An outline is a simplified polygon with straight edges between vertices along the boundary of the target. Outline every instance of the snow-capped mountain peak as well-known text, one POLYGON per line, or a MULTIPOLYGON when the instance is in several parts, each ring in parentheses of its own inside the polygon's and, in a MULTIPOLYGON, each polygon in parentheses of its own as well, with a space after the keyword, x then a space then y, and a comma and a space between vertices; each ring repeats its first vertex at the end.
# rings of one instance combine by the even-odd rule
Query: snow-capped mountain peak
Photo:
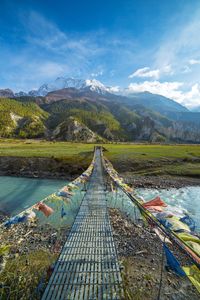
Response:
POLYGON ((106 86, 102 83, 99 81, 95 79, 89 79, 83 80, 83 79, 59 77, 53 81, 49 83, 46 83, 40 86, 39 89, 32 90, 27 93, 21 92, 15 94, 16 97, 28 95, 26 96, 35 96, 33 97, 41 96, 45 96, 50 92, 55 91, 66 88, 74 88, 80 90, 88 90, 101 94, 106 94, 107 92, 114 93, 118 93, 120 88, 116 87, 110 87, 106 86))
POLYGON ((109 89, 106 87, 99 81, 95 79, 89 79, 85 80, 85 86, 86 86, 90 88, 90 90, 95 91, 99 93, 104 93, 108 91, 109 89))
POLYGON ((81 90, 86 88, 92 91, 94 91, 101 94, 105 94, 105 93, 110 91, 110 88, 105 86, 99 81, 95 79, 86 79, 86 80, 71 78, 59 77, 54 81, 52 82, 47 84, 43 84, 38 90, 33 90, 28 93, 28 95, 33 96, 45 96, 50 92, 66 88, 75 88, 81 90))

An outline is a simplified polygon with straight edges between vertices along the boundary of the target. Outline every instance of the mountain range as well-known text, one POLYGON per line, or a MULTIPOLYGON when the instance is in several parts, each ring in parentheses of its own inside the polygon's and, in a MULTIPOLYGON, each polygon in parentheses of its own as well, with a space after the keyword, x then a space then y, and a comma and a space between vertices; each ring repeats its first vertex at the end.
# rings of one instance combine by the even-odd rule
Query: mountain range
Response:
POLYGON ((101 94, 103 94, 107 92, 112 92, 113 88, 111 87, 107 87, 99 81, 94 79, 85 79, 87 80, 79 79, 61 77, 58 77, 56 80, 48 84, 44 84, 41 86, 36 90, 32 90, 26 93, 27 92, 22 91, 15 93, 8 89, 3 90, 9 92, 7 93, 12 93, 14 97, 29 96, 35 96, 33 97, 40 96, 45 96, 50 92, 58 90, 65 88, 75 88, 79 90, 86 89, 97 92, 101 94))
POLYGON ((100 82, 96 80, 85 80, 70 78, 59 77, 52 83, 43 85, 37 90, 31 91, 27 93, 23 92, 15 93, 9 89, 4 89, 0 90, 0 136, 5 137, 38 138, 42 138, 66 140, 90 142, 107 141, 123 141, 131 142, 135 141, 196 143, 200 143, 200 113, 190 111, 185 107, 171 99, 155 94, 147 92, 123 95, 116 93, 117 89, 105 86, 100 82))

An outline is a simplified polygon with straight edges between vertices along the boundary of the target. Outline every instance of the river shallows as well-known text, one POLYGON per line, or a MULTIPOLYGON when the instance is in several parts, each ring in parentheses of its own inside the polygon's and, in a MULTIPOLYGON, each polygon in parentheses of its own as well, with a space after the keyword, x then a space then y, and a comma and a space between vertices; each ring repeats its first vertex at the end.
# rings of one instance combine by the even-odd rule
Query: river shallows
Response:
POLYGON ((67 181, 63 180, 46 179, 30 178, 13 177, 5 176, 0 176, 0 210, 7 214, 14 215, 18 213, 28 207, 41 200, 45 197, 53 193, 65 185, 66 185, 67 181))
POLYGON ((153 199, 154 197, 159 195, 166 203, 172 206, 175 206, 180 207, 186 209, 193 218, 195 221, 197 226, 197 230, 200 231, 200 186, 196 187, 186 187, 178 189, 173 188, 171 189, 149 189, 145 188, 145 189, 141 188, 137 189, 137 191, 138 195, 142 196, 146 202, 147 201, 153 199))
MULTIPOLYGON (((41 200, 45 197, 52 193, 53 193, 65 185, 68 181, 62 180, 45 179, 31 178, 25 178, 4 176, 0 176, 0 210, 11 215, 14 215, 19 212, 31 205, 41 200)), ((144 198, 146 202, 158 195, 162 197, 165 202, 173 206, 176 206, 184 208, 188 211, 195 220, 199 231, 200 231, 200 187, 184 187, 186 188, 174 189, 153 189, 141 188, 137 189, 138 194, 144 198)))

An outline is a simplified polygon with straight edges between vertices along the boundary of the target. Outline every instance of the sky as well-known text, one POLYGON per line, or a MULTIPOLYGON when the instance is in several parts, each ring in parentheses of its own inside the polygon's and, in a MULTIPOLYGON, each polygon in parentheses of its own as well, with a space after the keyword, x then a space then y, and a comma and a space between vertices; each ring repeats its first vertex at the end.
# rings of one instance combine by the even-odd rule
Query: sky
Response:
POLYGON ((128 94, 138 92, 147 91, 169 97, 190 108, 200 105, 200 0, 194 0, 100 0, 20 0, 0 0, 0 7, 1 14, 0 21, 0 88, 10 88, 16 92, 21 90, 26 91, 39 88, 42 84, 50 82, 61 76, 85 79, 97 79, 107 86, 111 86, 120 92, 128 94))

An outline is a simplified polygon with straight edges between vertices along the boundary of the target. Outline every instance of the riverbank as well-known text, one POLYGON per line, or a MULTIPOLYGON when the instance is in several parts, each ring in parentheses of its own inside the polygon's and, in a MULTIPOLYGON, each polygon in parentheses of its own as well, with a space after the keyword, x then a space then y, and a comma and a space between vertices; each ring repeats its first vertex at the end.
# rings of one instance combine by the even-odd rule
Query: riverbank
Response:
MULTIPOLYGON (((184 145, 136 144, 103 144, 104 154, 111 162, 120 175, 124 177, 129 184, 135 187, 170 188, 174 187, 178 188, 186 186, 200 185, 200 145, 184 145)), ((39 140, 34 140, 0 139, 0 175, 5 176, 15 176, 35 178, 42 178, 51 179, 49 178, 72 180, 81 174, 87 168, 91 161, 93 156, 93 151, 95 144, 88 144, 64 142, 54 142, 39 140)))
MULTIPOLYGON (((57 162, 52 168, 52 162, 47 159, 37 160, 39 159, 31 159, 32 164, 31 168, 29 164, 23 165, 24 160, 19 161, 13 165, 12 162, 16 162, 16 159, 11 159, 10 163, 5 169, 1 168, 0 172, 0 176, 22 177, 27 178, 50 179, 57 179, 71 181, 78 177, 86 168, 81 167, 67 164, 65 165, 57 166, 57 162), (36 169, 39 162, 40 164, 40 169, 36 169), (42 170, 41 168, 42 164, 46 168, 42 170), (20 168, 17 166, 20 165, 20 168)), ((161 189, 180 188, 190 186, 200 186, 200 179, 198 178, 179 176, 162 175, 158 176, 138 176, 133 173, 129 172, 119 173, 126 183, 135 188, 156 188, 161 189)))
POLYGON ((80 161, 69 161, 61 158, 35 157, 12 157, 6 156, 4 157, 0 157, 0 176, 5 176, 26 177, 30 178, 53 179, 65 179, 70 181, 74 179, 80 175, 88 166, 87 162, 78 163, 80 161))
POLYGON ((160 189, 181 188, 189 186, 200 186, 200 178, 196 178, 180 176, 161 175, 159 176, 139 176, 134 174, 130 172, 128 172, 120 174, 124 179, 126 183, 135 188, 155 188, 160 189))
MULTIPOLYGON (((50 179, 63 179, 68 181, 72 181, 77 177, 87 168, 88 164, 86 163, 79 164, 53 158, 43 158, 5 157, 0 157, 0 176, 22 177, 27 178, 50 179)), ((151 175, 138 175, 133 172, 125 171, 127 172, 119 172, 120 176, 123 177, 125 182, 131 186, 135 188, 157 188, 161 189, 174 188, 180 188, 190 186, 200 186, 200 178, 193 177, 187 176, 163 175, 149 176, 151 175)), ((120 167, 116 166, 116 170, 120 171, 120 167)))
MULTIPOLYGON (((162 260, 162 243, 155 233, 154 233, 148 228, 144 228, 140 225, 135 225, 125 216, 115 209, 110 209, 111 223, 112 223, 114 238, 120 261, 123 267, 122 274, 125 291, 125 299, 132 300, 136 299, 151 300, 157 299, 159 289, 162 260)), ((163 280, 161 288, 161 295, 160 299, 165 300, 178 300, 191 299, 195 300, 199 299, 199 295, 197 291, 186 277, 181 278, 171 271, 163 268, 163 280)), ((176 254, 178 253, 179 258, 182 263, 187 264, 187 259, 179 250, 172 246, 172 251, 176 254)), ((163 265, 166 265, 165 260, 163 265)))

